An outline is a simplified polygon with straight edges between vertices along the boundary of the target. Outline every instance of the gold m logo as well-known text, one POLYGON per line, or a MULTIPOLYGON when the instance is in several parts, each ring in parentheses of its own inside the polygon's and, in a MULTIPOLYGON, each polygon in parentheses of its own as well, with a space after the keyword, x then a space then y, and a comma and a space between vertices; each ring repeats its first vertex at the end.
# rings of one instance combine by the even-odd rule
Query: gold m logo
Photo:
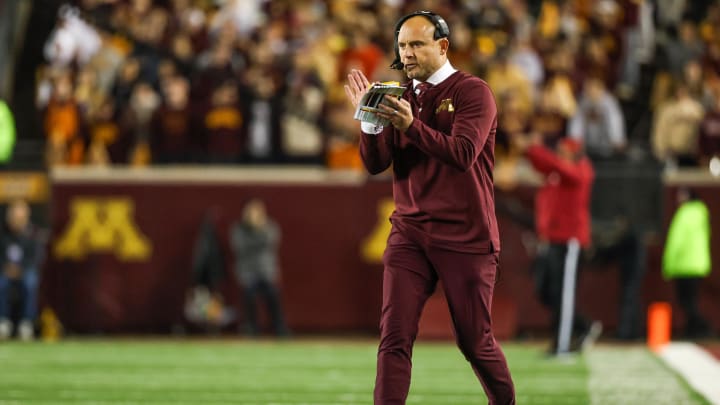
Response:
POLYGON ((54 253, 57 259, 66 259, 81 260, 90 253, 101 252, 113 252, 120 261, 141 261, 146 259, 150 256, 152 249, 151 242, 141 232, 133 220, 134 204, 129 198, 92 198, 82 197, 71 200, 69 221, 67 227, 54 246, 54 253))
POLYGON ((365 261, 371 263, 382 263, 382 259, 391 230, 392 226, 388 219, 396 207, 392 198, 386 198, 378 202, 377 212, 378 216, 378 222, 370 235, 362 242, 361 249, 361 254, 365 261))

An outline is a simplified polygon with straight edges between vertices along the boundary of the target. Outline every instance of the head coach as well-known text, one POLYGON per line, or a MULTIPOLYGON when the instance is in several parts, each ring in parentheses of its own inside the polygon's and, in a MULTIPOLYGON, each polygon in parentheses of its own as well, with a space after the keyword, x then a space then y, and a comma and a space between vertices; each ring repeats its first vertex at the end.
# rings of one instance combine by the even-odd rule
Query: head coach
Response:
MULTIPOLYGON (((492 333, 491 304, 499 258, 500 244, 494 204, 493 179, 495 133, 497 124, 497 110, 493 95, 484 80, 454 69, 447 58, 449 29, 444 19, 433 12, 419 11, 400 18, 395 28, 395 69, 402 69, 410 80, 402 97, 397 99, 387 97, 378 114, 393 124, 384 127, 365 122, 361 122, 360 154, 366 168, 371 174, 382 172, 392 165, 395 210, 391 216, 392 227, 384 256, 383 298, 374 400, 376 404, 405 404, 410 384, 412 350, 422 309, 440 280, 447 299, 459 347, 480 381, 491 404, 515 404, 515 396, 513 382, 503 353, 492 333)), ((353 69, 344 90, 355 107, 370 84, 362 72, 353 69)))

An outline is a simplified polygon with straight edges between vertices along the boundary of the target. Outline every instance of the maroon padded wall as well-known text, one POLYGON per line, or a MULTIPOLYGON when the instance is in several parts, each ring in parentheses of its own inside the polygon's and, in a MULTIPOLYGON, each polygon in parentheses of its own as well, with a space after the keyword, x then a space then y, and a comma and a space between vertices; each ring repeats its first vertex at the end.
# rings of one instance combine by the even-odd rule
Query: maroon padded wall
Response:
MULTIPOLYGON (((386 180, 349 184, 295 183, 191 182, 85 181, 71 180, 54 181, 52 188, 52 242, 43 278, 40 303, 53 307, 68 330, 79 333, 125 333, 166 332, 182 322, 184 296, 190 281, 191 253, 195 236, 204 213, 213 206, 219 212, 221 236, 227 235, 229 223, 239 218, 243 203, 253 196, 265 200, 270 214, 280 225, 283 235, 280 257, 282 272, 282 297, 290 326, 296 333, 376 333, 381 302, 381 264, 365 262, 360 252, 362 243, 377 226, 379 202, 392 197, 390 182, 386 180), (80 261, 58 259, 51 248, 68 225, 71 201, 76 197, 103 198, 129 197, 136 209, 132 220, 153 245, 152 255, 144 262, 123 262, 111 251, 91 253, 80 261)), ((529 231, 503 213, 498 214, 502 237, 501 272, 494 299, 495 327, 497 335, 504 338, 546 332, 549 316, 534 297, 529 255, 522 241, 529 231)), ((579 307, 592 317, 602 320, 609 331, 615 327, 617 316, 618 275, 613 266, 583 272, 578 293, 579 307)), ((660 245, 650 246, 647 273, 642 294, 644 303, 672 299, 672 289, 659 275, 660 245)), ((421 337, 451 337, 443 295, 437 294, 429 300, 421 325, 421 337)), ((720 305, 716 298, 720 289, 720 272, 716 270, 703 286, 701 306, 711 316, 716 327, 720 327, 720 305)), ((698 189, 710 206, 714 229, 720 229, 720 194, 714 186, 698 189)), ((509 194, 531 211, 533 188, 521 187, 509 194)), ((239 295, 236 283, 230 277, 223 290, 231 304, 239 308, 239 295)), ((713 238, 714 263, 720 263, 718 238, 713 238)), ((231 254, 225 240, 228 276, 232 275, 231 254)), ((667 188, 666 195, 668 216, 674 208, 670 203, 672 188, 667 188)))

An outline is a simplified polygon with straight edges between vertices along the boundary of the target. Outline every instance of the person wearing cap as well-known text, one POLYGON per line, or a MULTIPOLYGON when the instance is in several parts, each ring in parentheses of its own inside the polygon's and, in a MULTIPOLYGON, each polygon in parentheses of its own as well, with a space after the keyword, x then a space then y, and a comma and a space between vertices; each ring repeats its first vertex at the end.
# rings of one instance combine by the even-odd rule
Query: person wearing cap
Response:
MULTIPOLYGON (((491 309, 492 296, 498 273, 500 242, 494 204, 493 183, 494 147, 497 122, 497 110, 493 95, 485 81, 454 68, 447 58, 449 29, 442 17, 430 12, 416 12, 401 18, 396 25, 396 60, 391 67, 402 70, 410 80, 404 85, 407 89, 399 99, 386 98, 378 115, 392 123, 384 127, 365 122, 361 122, 360 154, 366 169, 372 174, 383 172, 392 165, 395 209, 390 218, 392 226, 384 256, 383 296, 374 398, 375 404, 404 404, 409 391, 412 351, 423 307, 441 280, 452 318, 458 346, 482 384, 490 404, 515 404, 514 386, 505 357, 492 332, 491 309)), ((344 90, 356 108, 370 83, 362 72, 353 69, 344 90)))
POLYGON ((549 352, 558 355, 587 348, 601 334, 602 328, 600 322, 591 322, 575 309, 575 292, 580 249, 588 247, 591 242, 590 199, 594 177, 594 170, 589 159, 584 153, 582 143, 572 138, 561 138, 553 150, 543 145, 539 133, 514 139, 519 149, 523 151, 535 170, 543 176, 544 183, 537 192, 535 199, 535 213, 536 231, 539 239, 538 254, 533 265, 537 292, 540 300, 551 312, 553 339, 549 352))

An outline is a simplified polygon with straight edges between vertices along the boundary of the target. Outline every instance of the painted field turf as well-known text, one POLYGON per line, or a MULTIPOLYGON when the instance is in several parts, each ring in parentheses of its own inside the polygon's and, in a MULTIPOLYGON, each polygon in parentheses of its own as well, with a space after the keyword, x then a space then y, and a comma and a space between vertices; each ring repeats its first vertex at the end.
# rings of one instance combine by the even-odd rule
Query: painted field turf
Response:
MULTIPOLYGON (((293 341, 201 340, 177 341, 77 340, 51 344, 6 342, 0 343, 0 404, 264 404, 371 404, 375 365, 376 341, 293 341)), ((587 355, 560 360, 544 358, 542 346, 508 343, 503 345, 516 385, 519 404, 595 404, 644 403, 642 399, 653 399, 648 403, 701 404, 705 403, 659 361, 642 347, 626 348, 601 347, 587 355)), ((465 360, 452 344, 419 343, 415 348, 412 386, 408 404, 476 404, 487 403, 482 390, 465 360)))

